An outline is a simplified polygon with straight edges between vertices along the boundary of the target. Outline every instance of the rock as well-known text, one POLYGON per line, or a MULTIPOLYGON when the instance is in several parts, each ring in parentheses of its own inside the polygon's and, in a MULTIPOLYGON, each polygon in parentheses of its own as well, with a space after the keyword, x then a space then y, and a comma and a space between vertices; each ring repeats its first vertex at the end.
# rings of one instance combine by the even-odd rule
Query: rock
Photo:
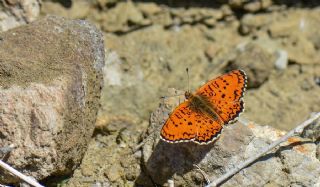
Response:
POLYGON ((21 0, 19 1, 2 1, 0 4, 0 31, 6 31, 10 29, 33 21, 39 16, 40 10, 40 1, 36 0, 21 0))
POLYGON ((317 120, 307 127, 305 128, 302 134, 302 137, 307 138, 308 138, 314 141, 319 140, 320 140, 320 121, 319 119, 317 120))
MULTIPOLYGON (((254 155, 273 141, 283 136, 285 132, 266 126, 260 126, 251 122, 246 125, 239 123, 231 124, 226 126, 220 137, 216 142, 206 145, 199 145, 191 142, 187 143, 182 143, 170 144, 159 139, 159 132, 162 125, 172 109, 162 106, 151 115, 150 125, 148 130, 149 134, 149 139, 143 147, 143 163, 146 169, 139 177, 136 181, 136 185, 141 185, 148 186, 152 184, 165 185, 169 179, 173 179, 176 186, 198 186, 206 181, 200 177, 195 164, 203 170, 213 180, 230 170, 245 160, 254 155), (146 180, 145 172, 152 179, 146 180)), ((299 138, 295 138, 296 142, 290 140, 286 142, 279 148, 270 152, 251 165, 245 168, 223 184, 223 186, 249 186, 255 185, 262 186, 273 183, 279 186, 286 186, 294 183, 309 186, 316 184, 317 178, 320 174, 320 161, 316 159, 314 155, 316 148, 315 143, 311 142, 305 143, 305 139, 299 138)))
POLYGON ((309 73, 316 72, 320 72, 320 67, 315 66, 302 68, 297 65, 291 65, 284 71, 271 72, 268 81, 263 84, 258 90, 249 90, 245 96, 246 108, 244 115, 247 118, 260 124, 271 125, 280 129, 289 130, 295 127, 300 122, 313 112, 316 111, 320 111, 320 106, 315 104, 320 102, 320 95, 319 97, 320 88, 315 82, 313 77, 309 75, 309 73))
POLYGON ((268 78, 273 68, 274 56, 267 51, 263 48, 256 44, 252 43, 250 44, 246 44, 242 49, 240 48, 238 56, 237 56, 228 68, 233 69, 243 69, 246 73, 248 77, 248 87, 251 88, 256 88, 262 85, 268 78))
POLYGON ((89 14, 91 10, 91 6, 89 2, 85 1, 71 2, 70 5, 71 3, 70 7, 67 7, 67 9, 60 3, 53 1, 43 1, 42 4, 41 13, 44 13, 48 15, 57 15, 69 18, 76 19, 82 19, 86 18, 89 14))
POLYGON ((127 32, 142 26, 150 25, 150 21, 144 18, 142 14, 135 5, 130 1, 128 2, 121 2, 117 4, 114 8, 108 11, 104 14, 102 14, 100 19, 103 20, 102 27, 103 30, 107 32, 127 32))
MULTIPOLYGON (((72 21, 52 16, 25 26, 20 27, 0 34, 1 41, 0 54, 0 107, 1 114, 0 123, 0 131, 1 137, 0 148, 14 143, 15 148, 10 153, 8 158, 4 161, 28 175, 40 180, 53 174, 58 175, 70 174, 75 167, 79 164, 85 152, 94 129, 94 124, 99 105, 100 91, 102 84, 102 68, 104 64, 104 52, 102 34, 93 26, 85 21, 72 21)), ((0 180, 2 184, 13 183, 20 181, 11 175, 1 175, 0 180)))
POLYGON ((174 20, 174 24, 178 25, 189 24, 205 24, 209 26, 214 26, 217 21, 218 20, 223 18, 223 11, 215 9, 205 8, 194 8, 190 9, 181 8, 177 9, 171 10, 171 13, 175 19, 174 20))
POLYGON ((288 55, 286 51, 282 50, 277 50, 276 53, 277 58, 275 62, 275 66, 277 69, 282 70, 286 69, 288 64, 288 55))
POLYGON ((255 12, 261 9, 262 7, 262 6, 261 2, 257 1, 252 2, 248 3, 243 6, 244 10, 248 11, 249 12, 255 12))
MULTIPOLYGON (((115 132, 109 135, 102 134, 104 131, 97 132, 91 142, 79 168, 76 169, 72 177, 68 182, 68 186, 82 186, 84 183, 84 179, 87 179, 86 184, 93 184, 96 182, 102 183, 109 184, 109 186, 124 186, 131 182, 135 180, 141 171, 140 164, 141 157, 141 153, 133 154, 132 149, 134 149, 141 133, 135 129, 134 125, 127 122, 127 126, 122 128, 115 132), (125 142, 128 146, 124 148, 120 146, 125 142), (126 136, 127 139, 118 138, 121 136, 126 136)), ((145 129, 145 125, 141 124, 140 128, 145 129)))
MULTIPOLYGON (((270 19, 274 20, 267 26, 268 31, 269 31, 271 36, 276 39, 281 43, 281 48, 287 51, 289 59, 297 63, 306 64, 313 64, 319 61, 320 57, 316 50, 317 48, 319 39, 316 36, 319 29, 318 25, 319 19, 319 11, 315 10, 311 11, 297 10, 295 11, 293 10, 288 12, 291 16, 287 16, 279 13, 274 13, 270 19)), ((264 16, 269 16, 268 14, 264 16)))
POLYGON ((212 45, 214 44, 210 45, 206 48, 204 52, 205 52, 205 54, 210 60, 214 59, 216 55, 219 50, 219 47, 216 45, 212 45))
POLYGON ((116 166, 112 166, 109 168, 108 169, 105 173, 105 174, 111 182, 113 182, 120 178, 121 177, 120 170, 121 170, 119 166, 117 164, 116 166))
POLYGON ((153 3, 139 3, 137 4, 137 8, 140 9, 140 10, 144 15, 148 16, 152 16, 152 15, 160 13, 162 10, 162 8, 155 3, 151 2, 153 3))
POLYGON ((269 7, 273 4, 273 1, 271 0, 261 0, 255 1, 237 0, 222 0, 221 2, 225 3, 231 6, 232 8, 237 9, 242 9, 249 12, 257 12, 257 11, 265 9, 269 7))
POLYGON ((244 34, 248 35, 250 33, 254 35, 259 35, 259 34, 268 32, 270 36, 269 40, 272 40, 276 45, 276 50, 280 49, 287 51, 288 55, 288 59, 293 62, 301 64, 314 64, 319 61, 320 57, 319 53, 317 51, 320 41, 318 36, 319 26, 319 10, 315 9, 309 11, 305 10, 289 10, 285 13, 279 12, 265 13, 257 15, 248 14, 244 16, 241 20, 241 24, 240 31, 244 34))
POLYGON ((247 14, 243 16, 244 17, 240 20, 241 26, 240 25, 240 30, 243 34, 254 33, 258 32, 259 28, 260 30, 271 22, 272 22, 272 17, 264 15, 264 14, 255 15, 253 14, 247 14))
POLYGON ((288 39, 288 40, 283 42, 283 49, 285 49, 288 53, 289 60, 296 63, 303 64, 316 64, 320 59, 320 57, 311 41, 307 40, 305 37, 299 36, 293 36, 288 39))

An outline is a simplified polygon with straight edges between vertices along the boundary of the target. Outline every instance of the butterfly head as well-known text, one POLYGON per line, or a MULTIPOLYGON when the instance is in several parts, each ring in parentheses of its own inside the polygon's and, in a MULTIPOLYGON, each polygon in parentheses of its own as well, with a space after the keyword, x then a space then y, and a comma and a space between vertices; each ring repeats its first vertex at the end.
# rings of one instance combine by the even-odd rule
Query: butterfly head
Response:
POLYGON ((193 96, 191 92, 190 91, 186 91, 185 93, 185 97, 187 100, 191 98, 193 96))

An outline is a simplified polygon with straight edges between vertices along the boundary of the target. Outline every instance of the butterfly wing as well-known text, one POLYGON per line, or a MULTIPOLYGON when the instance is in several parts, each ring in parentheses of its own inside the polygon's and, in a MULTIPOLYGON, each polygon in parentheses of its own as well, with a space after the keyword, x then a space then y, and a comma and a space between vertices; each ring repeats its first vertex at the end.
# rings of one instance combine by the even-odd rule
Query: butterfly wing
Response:
POLYGON ((193 141, 200 144, 206 144, 211 142, 215 140, 220 134, 222 128, 221 121, 215 120, 197 110, 191 109, 189 100, 179 105, 170 115, 166 122, 163 126, 160 134, 162 139, 170 143, 175 143, 182 142, 193 141))
POLYGON ((242 100, 246 86, 247 78, 245 72, 241 70, 234 70, 226 74, 220 76, 210 81, 201 87, 197 90, 196 95, 203 96, 201 97, 206 98, 215 111, 222 119, 225 124, 234 121, 240 114, 244 109, 244 103, 242 100))

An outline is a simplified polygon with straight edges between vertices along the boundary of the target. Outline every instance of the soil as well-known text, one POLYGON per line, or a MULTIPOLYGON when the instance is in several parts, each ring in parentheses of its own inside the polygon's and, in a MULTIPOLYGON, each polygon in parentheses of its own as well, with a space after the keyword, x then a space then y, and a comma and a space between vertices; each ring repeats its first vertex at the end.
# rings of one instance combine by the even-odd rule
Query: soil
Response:
POLYGON ((242 117, 259 124, 272 126, 284 130, 289 130, 310 116, 312 112, 320 111, 320 12, 317 2, 264 0, 256 1, 227 1, 223 0, 218 3, 190 1, 135 1, 100 0, 96 1, 67 1, 63 3, 59 1, 42 1, 42 15, 53 14, 75 19, 88 19, 104 32, 106 55, 106 65, 104 69, 104 84, 99 115, 96 125, 96 130, 81 165, 67 181, 68 186, 85 186, 89 184, 123 186, 143 185, 143 182, 136 183, 136 179, 143 170, 141 150, 132 153, 144 138, 149 122, 150 115, 162 101, 161 96, 172 96, 177 94, 168 92, 168 87, 184 91, 189 87, 193 91, 209 80, 232 69, 240 68, 247 72, 248 78, 248 88, 244 97, 246 109, 242 117), (189 81, 185 69, 189 69, 189 81))

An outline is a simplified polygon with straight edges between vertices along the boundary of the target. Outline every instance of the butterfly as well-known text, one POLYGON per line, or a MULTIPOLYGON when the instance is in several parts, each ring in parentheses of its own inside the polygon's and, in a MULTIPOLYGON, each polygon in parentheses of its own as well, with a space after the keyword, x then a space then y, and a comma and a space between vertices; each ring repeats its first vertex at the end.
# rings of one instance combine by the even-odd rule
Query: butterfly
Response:
POLYGON ((185 94, 186 101, 185 101, 175 108, 161 129, 160 136, 162 140, 170 143, 187 142, 191 141, 200 144, 207 144, 216 140, 220 135, 224 125, 235 122, 244 109, 244 102, 242 98, 246 89, 247 77, 243 70, 234 70, 211 80, 202 86, 193 94, 188 91, 185 94))

